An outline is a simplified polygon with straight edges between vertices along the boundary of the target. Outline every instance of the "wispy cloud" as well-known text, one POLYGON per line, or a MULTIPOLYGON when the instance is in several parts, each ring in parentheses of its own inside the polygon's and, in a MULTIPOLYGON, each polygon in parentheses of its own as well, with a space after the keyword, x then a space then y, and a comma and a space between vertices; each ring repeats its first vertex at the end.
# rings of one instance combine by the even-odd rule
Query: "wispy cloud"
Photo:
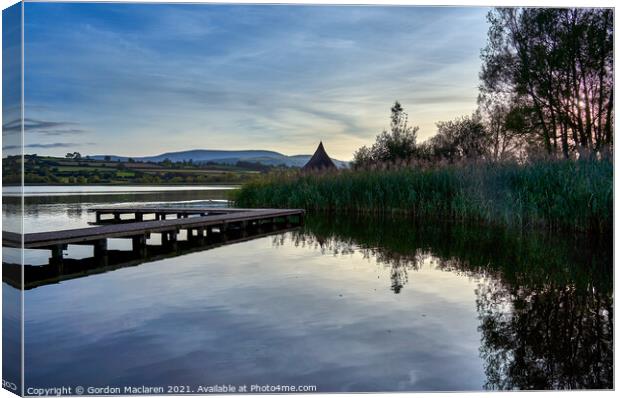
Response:
MULTIPOLYGON (((57 142, 55 143, 39 144, 33 143, 35 144, 30 144, 24 145, 24 149, 34 149, 39 148, 43 149, 62 148, 75 148, 77 143, 61 142, 57 142)), ((3 146, 3 150, 12 150, 21 148, 21 145, 6 145, 8 146, 3 146)), ((84 146, 90 146, 95 144, 88 142, 82 142, 77 145, 84 146)))
MULTIPOLYGON (((78 124, 74 122, 56 121, 49 121, 25 118, 23 124, 23 128, 26 134, 39 134, 52 136, 83 134, 87 131, 74 127, 78 124)), ((4 123, 1 128, 5 134, 10 134, 21 133, 22 129, 22 125, 21 118, 4 123)))
POLYGON ((319 139, 323 139, 330 154, 347 160, 358 146, 367 143, 388 124, 389 109, 394 100, 402 101, 412 122, 421 126, 421 140, 435 133, 435 122, 469 113, 475 108, 479 50, 485 42, 485 8, 259 6, 27 3, 26 48, 26 113, 36 121, 63 120, 62 125, 32 126, 32 130, 48 136, 83 133, 87 126, 89 141, 96 141, 98 150, 134 156, 194 148, 233 149, 251 148, 271 149, 290 154, 311 152, 319 139))

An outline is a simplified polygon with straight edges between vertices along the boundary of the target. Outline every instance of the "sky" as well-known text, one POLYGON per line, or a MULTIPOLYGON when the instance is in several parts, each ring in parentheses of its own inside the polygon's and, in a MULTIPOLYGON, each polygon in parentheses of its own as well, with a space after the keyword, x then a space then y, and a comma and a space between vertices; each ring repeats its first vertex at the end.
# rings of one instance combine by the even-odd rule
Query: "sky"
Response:
POLYGON ((372 144, 376 135, 389 126, 390 107, 398 99, 409 115, 409 124, 419 126, 418 141, 422 141, 437 133, 435 123, 472 113, 476 106, 480 52, 486 41, 486 8, 351 6, 309 6, 118 4, 25 3, 25 101, 26 153, 57 155, 78 151, 83 155, 106 154, 142 156, 192 149, 271 149, 289 155, 312 153, 321 139, 333 158, 349 161, 358 147, 372 144))

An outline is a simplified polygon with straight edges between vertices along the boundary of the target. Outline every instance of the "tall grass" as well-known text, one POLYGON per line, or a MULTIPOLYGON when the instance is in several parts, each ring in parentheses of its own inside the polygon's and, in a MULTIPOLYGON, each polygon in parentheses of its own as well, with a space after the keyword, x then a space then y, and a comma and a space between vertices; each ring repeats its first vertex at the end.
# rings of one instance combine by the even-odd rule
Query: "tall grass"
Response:
POLYGON ((392 170, 341 171, 326 173, 302 173, 294 172, 269 174, 244 185, 234 196, 237 207, 278 207, 304 208, 308 210, 362 213, 402 213, 418 217, 480 222, 518 226, 544 226, 554 229, 568 229, 582 231, 610 232, 613 226, 613 163, 609 160, 545 160, 523 165, 511 163, 477 163, 424 168, 405 167, 392 170))

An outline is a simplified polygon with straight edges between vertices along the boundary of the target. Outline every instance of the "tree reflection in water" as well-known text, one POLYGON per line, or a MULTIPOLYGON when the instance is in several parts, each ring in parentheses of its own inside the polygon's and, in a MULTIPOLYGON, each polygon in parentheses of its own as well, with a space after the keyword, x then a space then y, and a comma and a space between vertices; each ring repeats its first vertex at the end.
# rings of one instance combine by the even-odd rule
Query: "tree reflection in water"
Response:
POLYGON ((476 303, 480 321, 481 344, 480 352, 485 364, 486 381, 485 388, 501 390, 512 389, 582 389, 613 388, 613 266, 611 237, 598 238, 566 236, 548 233, 473 226, 424 223, 411 219, 331 217, 310 215, 301 231, 274 238, 274 246, 286 244, 289 238, 295 246, 315 248, 324 254, 347 255, 357 252, 389 268, 391 277, 391 289, 395 294, 406 288, 410 272, 417 271, 425 260, 431 259, 434 266, 441 270, 458 273, 478 280, 476 303))
POLYGON ((482 286, 478 293, 477 305, 480 316, 483 342, 481 353, 486 363, 487 389, 556 389, 609 388, 613 387, 613 332, 612 295, 601 293, 594 285, 578 288, 574 285, 547 285, 536 288, 505 286, 500 283, 493 283, 482 286))

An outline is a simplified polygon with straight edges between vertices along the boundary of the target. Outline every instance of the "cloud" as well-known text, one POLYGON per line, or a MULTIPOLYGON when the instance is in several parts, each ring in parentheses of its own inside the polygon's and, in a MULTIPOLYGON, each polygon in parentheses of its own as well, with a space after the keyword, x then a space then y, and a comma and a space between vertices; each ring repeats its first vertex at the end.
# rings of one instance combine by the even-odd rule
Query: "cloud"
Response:
MULTIPOLYGON (((58 143, 40 144, 30 144, 24 145, 24 148, 41 148, 45 149, 56 148, 64 148, 75 147, 76 145, 75 143, 57 142, 58 143)), ((3 146, 3 150, 10 150, 19 149, 22 147, 19 145, 9 145, 7 146, 3 146)), ((80 143, 80 145, 86 145, 89 146, 95 144, 91 142, 87 142, 85 143, 80 143)))
POLYGON ((76 135, 80 135, 88 132, 86 130, 78 129, 59 129, 57 130, 48 130, 38 131, 38 133, 49 136, 57 136, 76 135))
MULTIPOLYGON (((25 133, 36 133, 53 136, 77 134, 85 133, 85 130, 74 128, 70 128, 78 123, 62 121, 47 121, 28 118, 24 118, 24 122, 23 125, 25 133)), ((3 124, 2 129, 7 134, 21 133, 22 129, 21 119, 16 119, 3 124)))

